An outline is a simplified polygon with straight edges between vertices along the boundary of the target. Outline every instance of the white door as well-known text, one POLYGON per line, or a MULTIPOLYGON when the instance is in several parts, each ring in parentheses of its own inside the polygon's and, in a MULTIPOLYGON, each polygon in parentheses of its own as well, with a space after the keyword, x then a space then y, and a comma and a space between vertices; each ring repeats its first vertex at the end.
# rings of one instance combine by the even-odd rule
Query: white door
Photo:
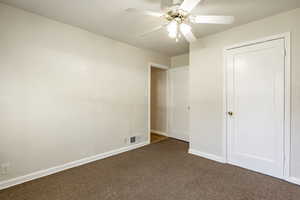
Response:
POLYGON ((188 90, 189 84, 189 71, 188 67, 179 67, 177 68, 171 69, 168 71, 169 91, 169 99, 168 130, 168 136, 185 141, 189 141, 189 133, 188 129, 189 125, 189 107, 188 103, 189 89, 188 90))
POLYGON ((284 166, 284 85, 285 53, 284 38, 266 42, 238 48, 227 51, 226 59, 227 65, 227 104, 228 118, 227 122, 228 144, 228 161, 232 164, 279 178, 283 178, 284 166))

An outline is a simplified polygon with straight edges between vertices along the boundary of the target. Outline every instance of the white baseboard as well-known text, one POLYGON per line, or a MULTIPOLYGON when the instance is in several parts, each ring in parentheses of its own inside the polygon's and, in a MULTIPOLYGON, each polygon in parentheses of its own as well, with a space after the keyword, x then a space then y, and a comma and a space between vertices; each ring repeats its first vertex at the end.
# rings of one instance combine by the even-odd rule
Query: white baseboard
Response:
POLYGON ((285 180, 287 181, 294 184, 300 185, 300 179, 298 178, 292 177, 290 177, 285 180))
POLYGON ((167 133, 164 132, 151 129, 151 133, 160 134, 158 135, 168 136, 167 133))
POLYGON ((184 141, 189 142, 189 136, 187 135, 178 135, 170 133, 170 135, 168 137, 180 140, 184 141))
MULTIPOLYGON (((211 160, 222 163, 226 163, 226 160, 222 157, 211 154, 205 153, 202 152, 194 149, 189 149, 189 153, 195 155, 211 160)), ((290 177, 284 180, 286 180, 287 181, 294 184, 300 185, 300 178, 290 177)))
POLYGON ((89 163, 95 161, 99 160, 112 156, 125 152, 147 145, 150 142, 143 142, 141 143, 129 146, 103 153, 93 156, 85 158, 71 162, 58 166, 43 170, 39 171, 29 174, 12 179, 0 182, 0 190, 14 186, 26 182, 46 176, 59 172, 72 168, 89 163))
POLYGON ((195 155, 211 160, 222 163, 226 163, 225 159, 222 157, 207 153, 201 152, 197 150, 193 149, 189 149, 189 153, 195 155))

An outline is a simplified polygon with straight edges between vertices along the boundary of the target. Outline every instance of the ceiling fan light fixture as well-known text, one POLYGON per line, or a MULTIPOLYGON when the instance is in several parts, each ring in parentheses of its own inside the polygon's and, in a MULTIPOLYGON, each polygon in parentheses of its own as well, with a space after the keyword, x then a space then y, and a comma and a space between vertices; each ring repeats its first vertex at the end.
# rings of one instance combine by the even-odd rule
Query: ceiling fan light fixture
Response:
POLYGON ((169 37, 174 38, 176 38, 178 34, 178 26, 179 26, 177 22, 176 21, 172 21, 168 24, 167 28, 168 34, 169 32, 169 37))
POLYGON ((177 37, 177 33, 175 33, 169 32, 168 36, 173 39, 177 37))
POLYGON ((190 25, 183 23, 180 25, 180 30, 183 34, 187 34, 187 33, 191 32, 192 28, 190 25))
POLYGON ((191 24, 230 24, 234 22, 234 16, 205 15, 193 15, 191 12, 197 5, 204 0, 161 0, 161 4, 162 12, 156 12, 148 10, 142 10, 130 8, 125 11, 131 12, 138 13, 149 16, 159 17, 167 22, 162 25, 157 27, 145 33, 140 36, 144 36, 147 34, 155 32, 160 30, 166 28, 170 38, 176 39, 177 43, 181 37, 181 36, 185 38, 185 40, 191 43, 197 40, 197 39, 192 30, 191 24))

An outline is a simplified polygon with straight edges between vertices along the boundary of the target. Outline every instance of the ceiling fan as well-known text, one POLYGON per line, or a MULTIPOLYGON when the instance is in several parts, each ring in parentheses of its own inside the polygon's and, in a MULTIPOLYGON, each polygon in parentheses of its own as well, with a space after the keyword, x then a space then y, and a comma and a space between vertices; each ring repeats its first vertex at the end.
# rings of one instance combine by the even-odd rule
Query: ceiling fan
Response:
POLYGON ((130 8, 125 11, 129 12, 162 18, 166 23, 147 32, 140 35, 143 36, 155 32, 164 28, 166 28, 168 32, 170 38, 174 38, 177 42, 181 38, 182 34, 186 40, 191 43, 197 40, 197 39, 193 33, 191 25, 194 24, 230 24, 234 22, 234 16, 227 16, 205 15, 194 15, 190 12, 200 3, 204 0, 161 0, 161 6, 162 12, 158 12, 146 10, 141 10, 133 8, 130 8))

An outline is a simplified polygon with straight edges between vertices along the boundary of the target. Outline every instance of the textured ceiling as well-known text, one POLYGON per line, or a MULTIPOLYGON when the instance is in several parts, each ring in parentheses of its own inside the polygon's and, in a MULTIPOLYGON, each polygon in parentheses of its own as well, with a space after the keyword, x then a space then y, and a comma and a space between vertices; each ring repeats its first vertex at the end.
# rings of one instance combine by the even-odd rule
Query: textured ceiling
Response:
MULTIPOLYGON (((168 37, 166 31, 162 30, 143 37, 137 36, 163 23, 161 19, 135 14, 125 12, 124 9, 131 8, 147 9, 160 11, 160 0, 0 0, 2 2, 58 21, 85 29, 98 34, 139 47, 148 49, 171 56, 182 54, 188 52, 188 43, 183 40, 177 43, 168 37)), ((236 17, 235 23, 231 25, 194 25, 193 30, 198 38, 215 33, 243 24, 295 8, 300 7, 300 0, 204 0, 194 11, 194 13, 201 14, 232 15, 236 17)))

